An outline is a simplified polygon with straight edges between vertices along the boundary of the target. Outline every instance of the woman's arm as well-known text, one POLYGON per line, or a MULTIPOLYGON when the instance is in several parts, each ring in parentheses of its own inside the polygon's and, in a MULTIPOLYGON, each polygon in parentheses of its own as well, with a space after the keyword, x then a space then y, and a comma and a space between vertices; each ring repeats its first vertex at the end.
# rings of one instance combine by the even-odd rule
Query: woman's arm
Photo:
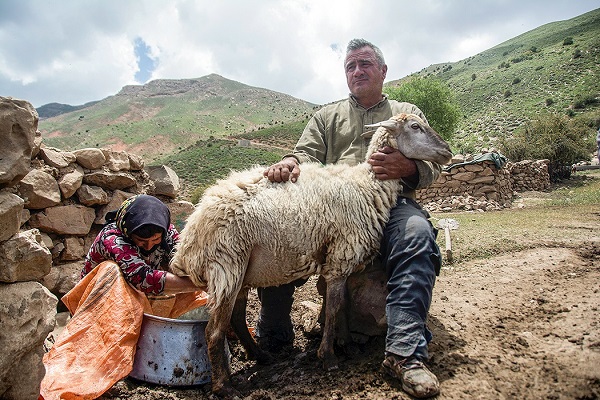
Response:
POLYGON ((173 294, 187 292, 192 292, 196 291, 205 290, 207 287, 199 287, 193 284, 191 280, 187 277, 180 277, 167 271, 166 275, 164 287, 163 294, 173 294))

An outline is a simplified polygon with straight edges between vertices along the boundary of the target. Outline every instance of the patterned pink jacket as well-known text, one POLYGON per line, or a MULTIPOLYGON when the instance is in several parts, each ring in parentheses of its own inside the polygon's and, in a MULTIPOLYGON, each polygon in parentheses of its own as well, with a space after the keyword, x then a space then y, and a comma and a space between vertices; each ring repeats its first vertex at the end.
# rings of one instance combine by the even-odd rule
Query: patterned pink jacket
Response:
POLYGON ((110 260, 116 262, 120 267, 126 280, 136 289, 148 294, 161 294, 164 289, 167 268, 175 245, 179 238, 179 234, 175 227, 171 224, 164 240, 161 245, 148 254, 144 254, 140 249, 117 228, 115 223, 110 223, 101 230, 94 241, 85 259, 85 263, 81 273, 81 277, 85 276, 96 266, 102 262, 110 260))

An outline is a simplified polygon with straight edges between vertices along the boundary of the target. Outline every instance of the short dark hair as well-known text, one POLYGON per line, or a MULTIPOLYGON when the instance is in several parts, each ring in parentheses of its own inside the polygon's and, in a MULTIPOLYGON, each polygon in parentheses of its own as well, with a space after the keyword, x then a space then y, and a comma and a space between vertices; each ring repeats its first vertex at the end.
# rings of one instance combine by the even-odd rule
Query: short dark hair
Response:
POLYGON ((141 238, 145 239, 149 238, 158 233, 164 234, 164 229, 156 225, 151 224, 147 224, 141 226, 134 231, 133 230, 132 235, 135 235, 141 238))
POLYGON ((379 63, 379 67, 385 65, 385 60, 382 51, 376 46, 370 42, 364 39, 356 38, 350 41, 347 46, 346 53, 346 57, 349 52, 365 47, 370 47, 374 52, 376 56, 377 62, 379 63))

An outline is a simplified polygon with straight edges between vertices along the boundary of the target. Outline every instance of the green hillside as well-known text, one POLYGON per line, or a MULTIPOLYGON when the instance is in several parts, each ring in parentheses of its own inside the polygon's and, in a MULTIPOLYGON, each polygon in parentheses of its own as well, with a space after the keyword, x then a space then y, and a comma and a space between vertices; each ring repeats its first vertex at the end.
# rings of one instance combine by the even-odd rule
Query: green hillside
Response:
MULTIPOLYGON (((42 120, 39 125, 45 144, 67 150, 86 147, 109 147, 142 155, 148 164, 165 164, 171 166, 181 178, 188 194, 195 188, 203 187, 224 176, 231 169, 241 169, 253 164, 268 164, 292 148, 309 118, 318 106, 284 94, 245 85, 213 74, 197 79, 152 81, 145 85, 124 87, 119 93, 83 109, 42 120), (240 139, 251 141, 253 146, 237 146, 240 139)), ((524 123, 547 113, 557 113, 582 120, 592 136, 600 123, 600 9, 569 20, 547 24, 459 62, 433 65, 402 79, 391 81, 385 85, 395 85, 417 77, 435 77, 448 84, 460 105, 463 117, 452 142, 454 152, 476 152, 495 145, 497 138, 507 137, 524 123)))
POLYGON ((117 150, 126 150, 140 155, 151 162, 182 150, 198 141, 271 126, 289 121, 309 118, 315 105, 284 94, 245 85, 213 74, 198 79, 176 80, 156 80, 140 86, 126 86, 117 95, 109 97, 89 107, 41 121, 40 126, 46 145, 66 150, 87 147, 110 147, 117 150))
POLYGON ((396 85, 407 79, 418 77, 436 77, 447 83, 454 92, 464 117, 460 123, 455 146, 460 147, 466 142, 472 143, 476 149, 494 145, 496 138, 508 135, 524 122, 546 113, 560 113, 587 120, 591 128, 597 127, 600 122, 599 106, 600 98, 600 9, 566 21, 550 23, 523 34, 467 59, 454 63, 432 65, 415 74, 388 84, 396 85))
POLYGON ((202 190, 227 174, 233 169, 240 169, 255 165, 267 166, 280 160, 282 156, 290 151, 293 147, 309 118, 279 125, 221 139, 212 138, 199 141, 193 145, 177 153, 162 158, 159 163, 169 166, 174 169, 183 182, 184 197, 190 198, 194 193, 202 190))

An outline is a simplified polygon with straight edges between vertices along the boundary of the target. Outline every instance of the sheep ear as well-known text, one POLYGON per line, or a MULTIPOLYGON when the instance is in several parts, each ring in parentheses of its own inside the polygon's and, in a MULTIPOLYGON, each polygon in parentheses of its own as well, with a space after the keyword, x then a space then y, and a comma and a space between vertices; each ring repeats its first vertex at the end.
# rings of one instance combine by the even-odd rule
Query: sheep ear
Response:
POLYGON ((390 120, 383 121, 375 124, 365 125, 365 127, 370 128, 384 127, 390 129, 395 129, 397 126, 398 122, 394 119, 390 119, 390 120))
MULTIPOLYGON (((372 137, 375 132, 375 130, 368 130, 370 131, 363 132, 361 135, 362 138, 368 139, 372 138, 372 137)), ((369 127, 368 125, 365 127, 369 127)))

